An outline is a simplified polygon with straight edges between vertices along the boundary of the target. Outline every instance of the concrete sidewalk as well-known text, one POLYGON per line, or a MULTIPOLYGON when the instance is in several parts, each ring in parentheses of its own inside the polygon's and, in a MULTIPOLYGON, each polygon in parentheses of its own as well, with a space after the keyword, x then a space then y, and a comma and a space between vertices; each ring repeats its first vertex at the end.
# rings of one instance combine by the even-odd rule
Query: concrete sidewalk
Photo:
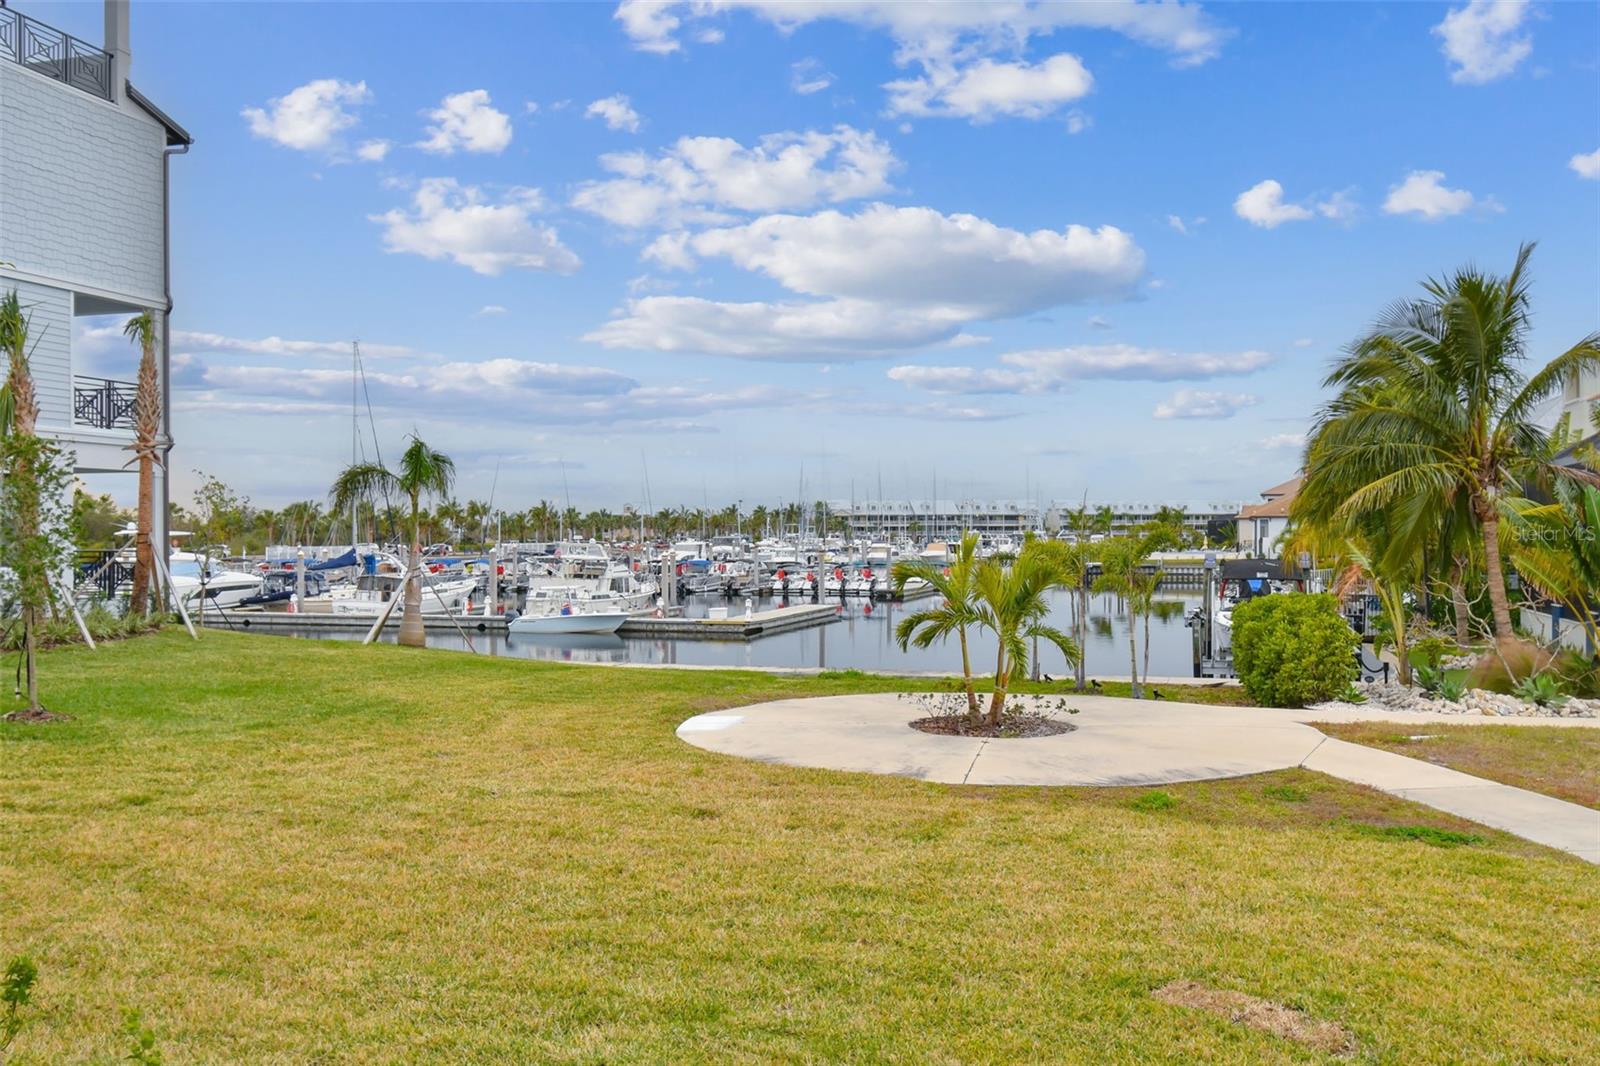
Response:
MULTIPOLYGON (((1434 807, 1600 863, 1600 812, 1395 754, 1330 738, 1305 722, 1330 717, 1325 713, 1074 696, 1064 702, 1078 713, 1056 715, 1075 729, 1053 737, 996 740, 927 734, 910 728, 908 722, 928 712, 921 704, 889 693, 777 701, 690 717, 676 732, 686 742, 720 753, 795 766, 899 775, 952 784, 1063 786, 1145 786, 1246 775, 1302 766, 1434 807)), ((1527 720, 1385 712, 1357 713, 1353 720, 1391 720, 1423 725, 1441 720, 1454 724, 1535 724, 1527 720)), ((1057 697, 1014 697, 1014 701, 1053 711, 1062 701, 1057 697)), ((1555 719, 1537 724, 1600 724, 1589 720, 1555 719)))

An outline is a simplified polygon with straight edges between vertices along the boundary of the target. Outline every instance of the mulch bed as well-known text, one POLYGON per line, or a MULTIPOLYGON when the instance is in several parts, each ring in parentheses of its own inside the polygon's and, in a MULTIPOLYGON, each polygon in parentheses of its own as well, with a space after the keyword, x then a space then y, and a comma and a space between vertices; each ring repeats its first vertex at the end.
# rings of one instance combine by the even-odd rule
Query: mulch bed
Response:
POLYGON ((4 721, 27 723, 42 723, 72 720, 74 716, 67 714, 52 712, 42 709, 36 711, 24 709, 11 712, 3 716, 4 721))
POLYGON ((972 725, 964 714, 939 715, 917 719, 910 722, 910 727, 929 734, 991 738, 1016 739, 1054 736, 1073 731, 1076 727, 1066 722, 1036 712, 1004 713, 998 725, 983 723, 972 725))

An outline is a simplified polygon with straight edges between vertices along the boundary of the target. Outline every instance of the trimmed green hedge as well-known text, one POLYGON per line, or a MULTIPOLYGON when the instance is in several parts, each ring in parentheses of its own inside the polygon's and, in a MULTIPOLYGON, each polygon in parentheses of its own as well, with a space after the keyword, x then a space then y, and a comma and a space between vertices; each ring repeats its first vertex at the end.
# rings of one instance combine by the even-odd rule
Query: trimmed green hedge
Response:
POLYGON ((1354 654, 1360 639, 1340 613, 1337 599, 1331 595, 1277 594, 1249 600, 1233 610, 1232 643, 1236 670, 1249 696, 1263 706, 1298 707, 1338 697, 1358 676, 1354 654))

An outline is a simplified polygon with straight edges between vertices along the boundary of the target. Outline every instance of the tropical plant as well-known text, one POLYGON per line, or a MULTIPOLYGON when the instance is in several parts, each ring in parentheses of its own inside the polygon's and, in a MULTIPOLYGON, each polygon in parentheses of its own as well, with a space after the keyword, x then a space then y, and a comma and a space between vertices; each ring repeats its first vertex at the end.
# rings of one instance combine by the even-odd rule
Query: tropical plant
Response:
POLYGON ((1124 536, 1104 541, 1099 545, 1098 558, 1101 570, 1093 585, 1094 591, 1116 595, 1124 600, 1127 609, 1129 633, 1131 696, 1136 699, 1142 698, 1137 641, 1138 622, 1142 615, 1145 619, 1146 660, 1148 664, 1148 618, 1155 590, 1159 582, 1159 572, 1147 572, 1152 541, 1144 537, 1124 536))
POLYGON ((1600 483, 1596 475, 1555 464, 1556 440, 1537 420, 1539 405, 1582 369, 1600 367, 1600 334, 1590 334, 1532 375, 1523 372, 1530 321, 1528 262, 1533 245, 1521 246, 1511 273, 1501 278, 1467 267, 1447 278, 1425 282, 1423 298, 1396 303, 1336 364, 1324 383, 1341 391, 1319 414, 1307 451, 1305 480, 1294 506, 1295 517, 1321 522, 1389 509, 1398 520, 1394 533, 1417 552, 1449 511, 1464 503, 1479 533, 1496 637, 1504 640, 1513 634, 1499 528, 1509 495, 1524 484, 1547 485, 1563 478, 1600 483))
POLYGON ((331 489, 332 510, 343 513, 354 500, 373 498, 391 491, 405 496, 410 504, 411 528, 411 548, 408 563, 403 614, 398 640, 403 645, 425 647, 426 640, 421 614, 421 555, 422 501, 424 497, 446 498, 454 481, 455 467, 450 457, 433 449, 414 434, 401 457, 397 474, 376 463, 354 464, 341 473, 331 489))
POLYGON ((1525 678, 1516 685, 1514 692, 1521 699, 1549 708, 1559 707, 1565 703, 1567 698, 1560 690, 1559 682, 1556 676, 1550 673, 1540 673, 1525 678))
POLYGON ((1554 502, 1539 505, 1527 500, 1513 501, 1512 560, 1523 581, 1546 599, 1558 602, 1585 631, 1590 646, 1600 650, 1600 488, 1586 485, 1561 487, 1554 502))
MULTIPOLYGON (((1073 641, 1081 648, 1086 646, 1088 637, 1091 582, 1090 575, 1092 565, 1095 561, 1098 547, 1085 541, 1044 540, 1030 542, 1029 548, 1049 561, 1056 571, 1058 586, 1067 589, 1072 597, 1071 622, 1073 641)), ((1086 667, 1081 654, 1073 663, 1075 690, 1081 692, 1087 689, 1086 667)))
POLYGON ((1347 691, 1357 674, 1354 653, 1360 639, 1339 612, 1337 599, 1329 594, 1282 594, 1254 598, 1239 605, 1233 612, 1233 649, 1238 676, 1252 700, 1266 706, 1297 707, 1334 698, 1347 691))
POLYGON ((1058 648, 1070 664, 1081 657, 1081 648, 1066 634, 1044 622, 1050 611, 1045 595, 1059 583, 1059 575, 1049 560, 1038 552, 1023 551, 1009 565, 995 559, 985 559, 977 566, 973 579, 974 604, 977 624, 992 631, 998 639, 994 686, 987 715, 988 725, 999 725, 1012 679, 1017 671, 1026 671, 1029 660, 1029 641, 1044 640, 1058 648))
POLYGON ((0 1061, 4 1060, 6 1053, 25 1024, 27 1019, 23 1012, 32 1002, 32 991, 38 976, 37 966, 29 956, 19 955, 10 959, 0 983, 0 1002, 3 1006, 3 1011, 0 1015, 0 1061))
POLYGON ((158 442, 162 413, 156 354, 157 328, 154 316, 148 309, 125 322, 123 333, 141 349, 134 403, 135 440, 127 447, 133 453, 138 472, 138 486, 134 570, 131 586, 130 610, 143 614, 148 613, 155 549, 153 542, 155 497, 154 482, 155 467, 160 457, 158 442))
POLYGON ((961 650, 963 681, 970 719, 975 725, 980 717, 980 707, 973 680, 967 631, 979 621, 973 600, 976 571, 979 564, 977 552, 979 536, 969 531, 955 547, 953 560, 942 568, 920 560, 900 560, 891 568, 891 578, 896 596, 900 596, 910 581, 920 579, 931 585, 942 598, 940 606, 917 611, 900 620, 896 628, 896 639, 904 651, 913 643, 922 649, 955 633, 961 650))

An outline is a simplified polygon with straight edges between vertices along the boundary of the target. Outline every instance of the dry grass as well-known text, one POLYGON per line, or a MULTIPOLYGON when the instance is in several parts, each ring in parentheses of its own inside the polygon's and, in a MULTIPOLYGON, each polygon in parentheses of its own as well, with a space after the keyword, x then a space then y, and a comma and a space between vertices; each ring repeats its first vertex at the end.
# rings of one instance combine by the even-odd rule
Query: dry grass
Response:
POLYGON ((1320 1054, 1296 1042, 1159 1002, 1148 993, 1178 979, 1262 997, 1348 1029, 1373 1062, 1571 1062, 1600 1058, 1594 930, 1600 923, 1600 872, 1582 862, 1479 828, 1484 844, 1448 849, 1356 832, 1357 824, 1464 827, 1464 822, 1304 771, 1167 788, 1172 805, 1135 811, 1125 790, 967 788, 776 766, 718 756, 678 742, 672 729, 694 711, 776 697, 896 687, 885 679, 578 668, 432 652, 208 633, 199 645, 170 632, 101 649, 51 652, 44 691, 74 722, 0 726, 0 956, 27 951, 40 963, 39 1014, 13 1048, 14 1063, 105 1062, 126 1053, 118 1031, 124 1007, 139 1007, 171 1062, 426 1062, 1310 1062, 1320 1054))
POLYGON ((1593 808, 1600 808, 1600 728, 1512 725, 1405 724, 1390 722, 1358 722, 1354 723, 1317 723, 1315 727, 1330 735, 1356 743, 1377 747, 1499 782, 1542 793, 1593 808))

